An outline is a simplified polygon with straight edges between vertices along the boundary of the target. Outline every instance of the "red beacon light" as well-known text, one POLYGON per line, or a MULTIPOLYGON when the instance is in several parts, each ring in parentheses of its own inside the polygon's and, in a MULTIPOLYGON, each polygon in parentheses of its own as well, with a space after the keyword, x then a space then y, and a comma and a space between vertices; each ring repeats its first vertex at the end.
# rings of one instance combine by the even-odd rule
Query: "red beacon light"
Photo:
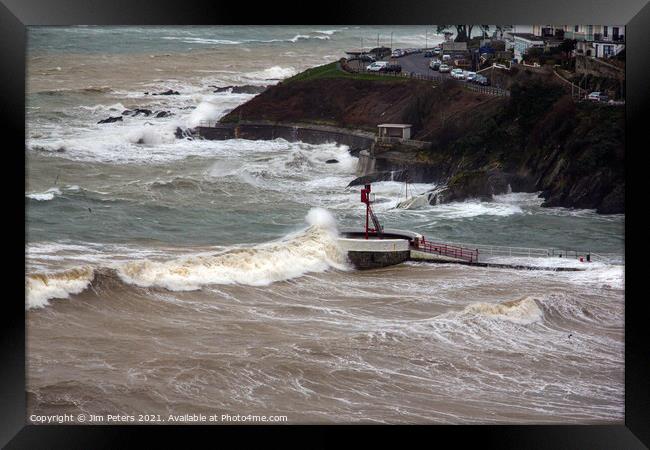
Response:
POLYGON ((363 189, 361 189, 361 202, 367 204, 367 206, 370 202, 370 199, 371 185, 367 183, 363 189))
POLYGON ((366 210, 365 233, 365 238, 368 239, 370 233, 376 234, 377 236, 381 237, 383 233, 383 228, 379 222, 370 205, 372 203, 371 192, 371 184, 366 184, 362 190, 361 188, 361 202, 366 204, 366 210), (369 222, 371 219, 375 228, 369 228, 369 222))

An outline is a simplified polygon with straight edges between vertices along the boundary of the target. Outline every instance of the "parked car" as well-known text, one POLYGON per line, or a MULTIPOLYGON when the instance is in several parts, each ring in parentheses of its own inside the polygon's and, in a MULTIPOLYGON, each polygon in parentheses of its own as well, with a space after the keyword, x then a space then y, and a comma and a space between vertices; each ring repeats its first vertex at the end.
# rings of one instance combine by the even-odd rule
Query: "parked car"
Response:
POLYGON ((441 61, 437 59, 432 59, 429 64, 429 69, 435 70, 439 70, 441 63, 441 61))
POLYGON ((369 63, 375 62, 376 59, 372 56, 367 54, 361 54, 359 55, 358 55, 348 59, 348 61, 352 61, 357 60, 363 62, 371 62, 369 63))
POLYGON ((587 99, 593 101, 600 101, 600 92, 590 92, 592 93, 588 94, 587 99))
POLYGON ((464 80, 465 78, 464 72, 463 70, 458 68, 453 68, 455 69, 451 69, 451 74, 452 78, 460 80, 464 80))
POLYGON ((367 72, 368 71, 375 72, 379 72, 380 70, 388 65, 388 61, 376 61, 378 62, 374 62, 366 67, 367 72))
POLYGON ((430 57, 428 58, 435 56, 435 52, 434 54, 433 50, 426 50, 424 53, 424 57, 430 57))
POLYGON ((392 51, 391 56, 394 57, 399 57, 404 56, 404 51, 401 49, 396 49, 392 51))
POLYGON ((474 80, 477 74, 476 72, 468 71, 464 71, 465 79, 470 82, 474 80))
POLYGON ((395 73, 401 73, 402 69, 401 65, 395 64, 388 64, 379 70, 380 72, 395 73))
POLYGON ((483 75, 477 73, 473 80, 474 83, 481 85, 486 86, 490 85, 490 82, 488 78, 483 75))
POLYGON ((438 55, 442 53, 442 51, 441 47, 435 47, 433 50, 434 54, 438 55))
POLYGON ((609 98, 606 94, 599 92, 591 92, 587 97, 588 100, 593 101, 603 101, 605 102, 609 100, 609 98))
POLYGON ((442 60, 443 62, 450 61, 451 59, 451 55, 447 54, 443 54, 442 56, 442 60))
POLYGON ((451 69, 447 64, 441 64, 439 67, 439 71, 442 73, 448 73, 452 70, 451 69))

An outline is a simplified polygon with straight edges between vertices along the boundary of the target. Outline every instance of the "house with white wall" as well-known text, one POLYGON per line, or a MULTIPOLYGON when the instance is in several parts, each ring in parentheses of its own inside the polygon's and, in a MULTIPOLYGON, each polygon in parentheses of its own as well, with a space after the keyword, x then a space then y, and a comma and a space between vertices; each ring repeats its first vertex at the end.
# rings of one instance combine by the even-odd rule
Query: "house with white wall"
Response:
POLYGON ((544 49, 545 45, 544 39, 531 33, 509 33, 512 39, 512 45, 514 57, 518 62, 522 61, 523 57, 528 51, 531 48, 539 48, 544 49))

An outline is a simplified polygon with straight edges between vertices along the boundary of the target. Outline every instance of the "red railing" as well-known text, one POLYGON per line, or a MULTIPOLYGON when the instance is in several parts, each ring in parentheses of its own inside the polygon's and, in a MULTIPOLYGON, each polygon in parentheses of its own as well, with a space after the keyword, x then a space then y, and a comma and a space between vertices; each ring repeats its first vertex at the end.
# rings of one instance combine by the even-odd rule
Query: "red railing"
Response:
POLYGON ((415 242, 415 248, 418 250, 429 253, 433 253, 445 256, 463 260, 470 262, 478 262, 479 250, 477 249, 471 249, 455 246, 439 243, 424 241, 415 242))

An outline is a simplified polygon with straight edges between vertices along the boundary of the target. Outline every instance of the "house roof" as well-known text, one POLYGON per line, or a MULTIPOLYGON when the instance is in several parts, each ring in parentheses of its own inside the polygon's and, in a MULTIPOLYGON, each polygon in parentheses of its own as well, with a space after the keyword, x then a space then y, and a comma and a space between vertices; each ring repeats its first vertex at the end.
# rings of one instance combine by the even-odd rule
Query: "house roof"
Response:
POLYGON ((387 123, 383 124, 378 124, 377 126, 380 128, 410 128, 413 126, 410 124, 394 124, 387 123))

